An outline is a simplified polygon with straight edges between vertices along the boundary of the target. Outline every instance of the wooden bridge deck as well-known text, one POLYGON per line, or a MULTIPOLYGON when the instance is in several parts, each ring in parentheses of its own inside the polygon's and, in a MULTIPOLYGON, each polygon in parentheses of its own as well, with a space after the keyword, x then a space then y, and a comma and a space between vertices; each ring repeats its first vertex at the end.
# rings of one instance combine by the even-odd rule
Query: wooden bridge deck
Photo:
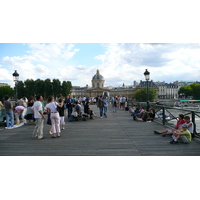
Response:
POLYGON ((93 105, 92 108, 98 116, 95 120, 72 122, 66 122, 65 126, 65 130, 63 130, 60 138, 53 139, 48 133, 49 131, 49 127, 45 122, 44 133, 45 139, 41 140, 33 139, 31 137, 33 131, 34 125, 25 125, 21 127, 10 130, 4 129, 0 131, 0 156, 200 156, 200 142, 198 139, 194 139, 190 144, 184 144, 180 143, 176 144, 170 144, 171 136, 162 137, 161 135, 157 135, 152 132, 155 130, 162 130, 166 127, 156 122, 149 123, 134 121, 128 112, 120 110, 116 113, 112 113, 112 108, 109 106, 108 113, 108 118, 99 119, 99 111, 97 107, 93 105))

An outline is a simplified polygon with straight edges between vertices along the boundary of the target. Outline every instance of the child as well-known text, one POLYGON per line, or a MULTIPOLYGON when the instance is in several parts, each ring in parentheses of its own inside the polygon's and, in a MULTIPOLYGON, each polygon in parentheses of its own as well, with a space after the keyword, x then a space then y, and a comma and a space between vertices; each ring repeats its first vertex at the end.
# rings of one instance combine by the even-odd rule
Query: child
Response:
POLYGON ((178 139, 181 139, 182 142, 186 144, 188 144, 191 140, 191 134, 187 128, 188 126, 186 123, 181 125, 182 129, 181 129, 174 131, 173 132, 172 139, 174 140, 170 141, 170 144, 173 144, 178 143, 178 139))
POLYGON ((191 134, 192 138, 194 137, 194 132, 193 134, 194 130, 194 127, 193 122, 190 121, 190 117, 189 116, 185 116, 184 119, 187 125, 187 127, 191 134))

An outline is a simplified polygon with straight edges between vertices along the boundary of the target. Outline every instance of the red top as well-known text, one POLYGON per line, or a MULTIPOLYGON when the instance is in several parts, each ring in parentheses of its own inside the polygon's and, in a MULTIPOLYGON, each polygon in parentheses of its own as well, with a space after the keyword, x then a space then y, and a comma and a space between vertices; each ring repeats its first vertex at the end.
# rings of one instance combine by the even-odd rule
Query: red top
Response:
POLYGON ((178 129, 182 124, 186 123, 185 120, 178 120, 176 125, 175 128, 176 129, 178 129))

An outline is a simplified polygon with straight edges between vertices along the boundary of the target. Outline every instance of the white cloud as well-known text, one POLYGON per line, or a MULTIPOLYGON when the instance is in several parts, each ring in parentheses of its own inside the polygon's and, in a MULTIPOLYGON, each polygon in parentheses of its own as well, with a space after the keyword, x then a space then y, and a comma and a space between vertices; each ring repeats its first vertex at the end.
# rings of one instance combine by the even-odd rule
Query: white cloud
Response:
POLYGON ((11 57, 7 56, 3 57, 2 60, 3 65, 0 66, 1 71, 6 75, 1 76, 1 80, 10 80, 9 84, 13 82, 11 72, 17 69, 20 74, 20 80, 25 80, 28 78, 38 79, 37 78, 43 79, 50 78, 50 79, 59 78, 61 81, 66 80, 72 81, 73 85, 85 86, 87 84, 91 87, 91 80, 97 69, 99 69, 101 74, 105 77, 106 85, 118 86, 123 84, 128 85, 132 85, 134 80, 139 81, 145 79, 143 74, 146 68, 150 71, 150 78, 155 81, 160 81, 173 82, 177 80, 194 81, 199 80, 200 70, 200 44, 142 44, 138 43, 132 44, 127 43, 123 44, 112 43, 114 44, 102 44, 106 49, 104 54, 94 56, 94 59, 102 61, 102 63, 98 65, 88 66, 84 64, 76 64, 76 60, 73 60, 74 55, 79 52, 75 44, 28 44, 30 49, 27 55, 11 57))

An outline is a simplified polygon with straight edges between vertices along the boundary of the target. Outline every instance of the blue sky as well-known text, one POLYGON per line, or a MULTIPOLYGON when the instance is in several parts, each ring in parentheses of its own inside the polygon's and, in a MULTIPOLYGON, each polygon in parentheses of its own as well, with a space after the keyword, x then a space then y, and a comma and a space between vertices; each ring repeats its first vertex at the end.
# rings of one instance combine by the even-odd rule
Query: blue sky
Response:
POLYGON ((0 43, 0 72, 1 70, 0 82, 7 83, 13 86, 12 74, 16 69, 20 75, 20 80, 35 79, 39 78, 44 80, 48 78, 52 79, 57 78, 61 80, 71 81, 73 85, 80 86, 91 85, 91 80, 97 69, 99 69, 101 74, 105 77, 105 86, 120 86, 124 83, 126 85, 132 85, 134 80, 135 81, 145 80, 143 74, 146 68, 149 70, 151 79, 155 81, 164 81, 168 83, 176 81, 199 81, 200 73, 200 44, 196 43, 0 43))

